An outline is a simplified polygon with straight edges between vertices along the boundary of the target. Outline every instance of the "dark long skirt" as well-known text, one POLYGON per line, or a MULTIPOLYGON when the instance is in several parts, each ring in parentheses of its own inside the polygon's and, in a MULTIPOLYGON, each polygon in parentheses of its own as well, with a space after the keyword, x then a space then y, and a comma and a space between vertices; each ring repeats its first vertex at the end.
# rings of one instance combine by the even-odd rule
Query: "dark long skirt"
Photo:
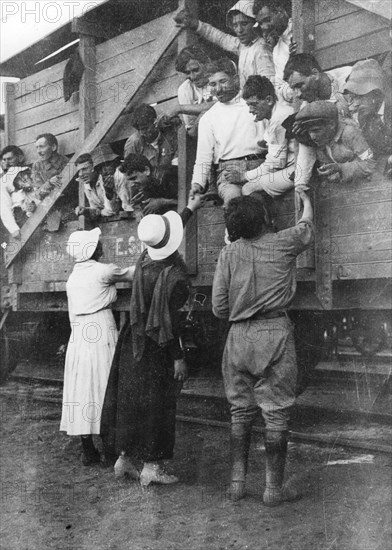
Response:
POLYGON ((135 361, 132 351, 131 327, 128 321, 121 331, 113 360, 104 402, 101 421, 101 434, 106 438, 107 444, 119 455, 123 450, 128 455, 146 462, 172 458, 175 439, 176 394, 177 384, 174 378, 174 364, 167 349, 159 347, 153 340, 146 338, 145 351, 140 362, 135 361))

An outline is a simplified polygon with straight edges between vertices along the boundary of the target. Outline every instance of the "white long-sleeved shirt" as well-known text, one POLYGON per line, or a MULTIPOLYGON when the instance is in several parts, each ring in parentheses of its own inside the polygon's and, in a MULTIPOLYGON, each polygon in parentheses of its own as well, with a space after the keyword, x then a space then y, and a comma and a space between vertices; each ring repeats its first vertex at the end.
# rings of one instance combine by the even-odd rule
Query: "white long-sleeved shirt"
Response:
POLYGON ((89 259, 87 261, 76 263, 66 285, 70 320, 72 321, 75 315, 84 315, 96 312, 104 308, 110 307, 117 297, 115 283, 123 281, 131 281, 134 273, 135 267, 121 268, 114 264, 105 264, 89 259))
MULTIPOLYGON (((201 88, 196 87, 188 78, 179 86, 178 91, 178 101, 180 105, 185 105, 200 104, 206 102, 209 98, 211 96, 210 89, 208 86, 201 88)), ((189 130, 194 126, 196 121, 198 117, 197 116, 182 114, 181 116, 187 130, 189 130)))
POLYGON ((124 211, 132 212, 134 209, 132 203, 132 183, 128 181, 126 174, 122 173, 118 167, 115 172, 114 177, 115 192, 121 201, 121 204, 124 211))
POLYGON ((194 167, 192 183, 197 183, 204 187, 207 183, 211 165, 222 160, 229 160, 254 154, 259 154, 263 151, 259 142, 264 139, 264 122, 255 122, 244 100, 238 96, 227 103, 218 102, 202 116, 199 123, 196 161, 194 167))
POLYGON ((289 50, 292 37, 292 20, 290 19, 287 27, 280 37, 273 50, 273 59, 275 70, 276 79, 283 83, 283 79, 284 69, 286 64, 289 58, 290 52, 289 50))
POLYGON ((265 41, 262 37, 256 38, 248 45, 242 44, 239 39, 229 34, 225 33, 206 23, 200 21, 197 30, 198 34, 207 40, 219 46, 223 49, 238 55, 238 72, 240 79, 241 90, 249 76, 258 74, 266 77, 273 81, 275 76, 275 70, 271 51, 265 41))
POLYGON ((264 137, 268 147, 268 152, 265 161, 258 167, 245 173, 248 181, 256 181, 261 177, 267 174, 284 168, 291 164, 294 164, 294 144, 292 139, 289 143, 286 138, 286 131, 282 124, 294 111, 293 107, 285 103, 280 103, 276 102, 272 110, 271 119, 264 121, 266 125, 264 137))
POLYGON ((115 214, 114 201, 107 198, 104 187, 103 182, 102 176, 100 175, 96 183, 95 187, 91 187, 90 184, 84 184, 84 191, 89 203, 89 206, 99 210, 101 216, 109 217, 115 214))

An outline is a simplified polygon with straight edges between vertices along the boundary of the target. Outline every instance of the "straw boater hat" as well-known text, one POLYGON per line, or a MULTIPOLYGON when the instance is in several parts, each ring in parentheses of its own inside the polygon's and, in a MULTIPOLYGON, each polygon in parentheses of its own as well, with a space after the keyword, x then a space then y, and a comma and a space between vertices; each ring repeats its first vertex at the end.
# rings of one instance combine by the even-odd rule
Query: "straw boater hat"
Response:
POLYGON ((93 162, 94 167, 104 163, 113 161, 119 157, 119 155, 115 154, 111 148, 109 144, 101 144, 92 151, 91 155, 93 162))
POLYGON ((345 90, 356 95, 364 95, 374 90, 380 90, 385 93, 383 70, 377 61, 373 59, 368 59, 355 63, 345 85, 345 90))
POLYGON ((74 231, 69 237, 66 247, 67 253, 77 262, 83 262, 89 260, 93 255, 96 249, 101 232, 100 228, 94 228, 93 230, 87 231, 74 231))
POLYGON ((139 239, 147 246, 148 254, 152 260, 163 260, 175 252, 179 247, 183 237, 183 225, 181 216, 176 211, 170 211, 162 215, 151 214, 144 217, 140 222, 137 229, 139 239))

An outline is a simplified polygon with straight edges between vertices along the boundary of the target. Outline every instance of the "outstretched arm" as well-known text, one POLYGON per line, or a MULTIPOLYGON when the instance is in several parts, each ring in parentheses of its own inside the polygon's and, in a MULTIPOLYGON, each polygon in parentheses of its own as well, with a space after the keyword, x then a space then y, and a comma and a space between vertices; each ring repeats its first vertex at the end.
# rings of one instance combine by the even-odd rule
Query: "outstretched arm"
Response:
POLYGON ((207 40, 217 45, 223 49, 229 51, 238 55, 240 43, 239 39, 229 34, 225 33, 206 23, 199 21, 197 17, 193 16, 187 9, 179 11, 174 18, 176 25, 184 29, 187 29, 195 31, 201 36, 207 40))

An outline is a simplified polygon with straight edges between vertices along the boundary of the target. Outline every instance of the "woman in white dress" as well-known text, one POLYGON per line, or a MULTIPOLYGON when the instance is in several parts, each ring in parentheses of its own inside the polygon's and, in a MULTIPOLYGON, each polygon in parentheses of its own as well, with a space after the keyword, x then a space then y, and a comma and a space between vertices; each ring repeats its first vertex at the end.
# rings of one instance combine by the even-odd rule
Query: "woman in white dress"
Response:
POLYGON ((113 264, 103 264, 98 262, 103 254, 99 227, 89 231, 77 231, 71 234, 67 243, 67 252, 75 261, 75 265, 66 285, 70 323, 72 330, 66 354, 63 396, 63 406, 60 430, 72 436, 81 435, 83 448, 82 461, 85 466, 100 461, 100 455, 93 443, 92 434, 100 434, 100 426, 101 412, 111 365, 117 341, 118 333, 111 308, 117 297, 115 282, 132 281, 134 267, 122 269, 113 264))

